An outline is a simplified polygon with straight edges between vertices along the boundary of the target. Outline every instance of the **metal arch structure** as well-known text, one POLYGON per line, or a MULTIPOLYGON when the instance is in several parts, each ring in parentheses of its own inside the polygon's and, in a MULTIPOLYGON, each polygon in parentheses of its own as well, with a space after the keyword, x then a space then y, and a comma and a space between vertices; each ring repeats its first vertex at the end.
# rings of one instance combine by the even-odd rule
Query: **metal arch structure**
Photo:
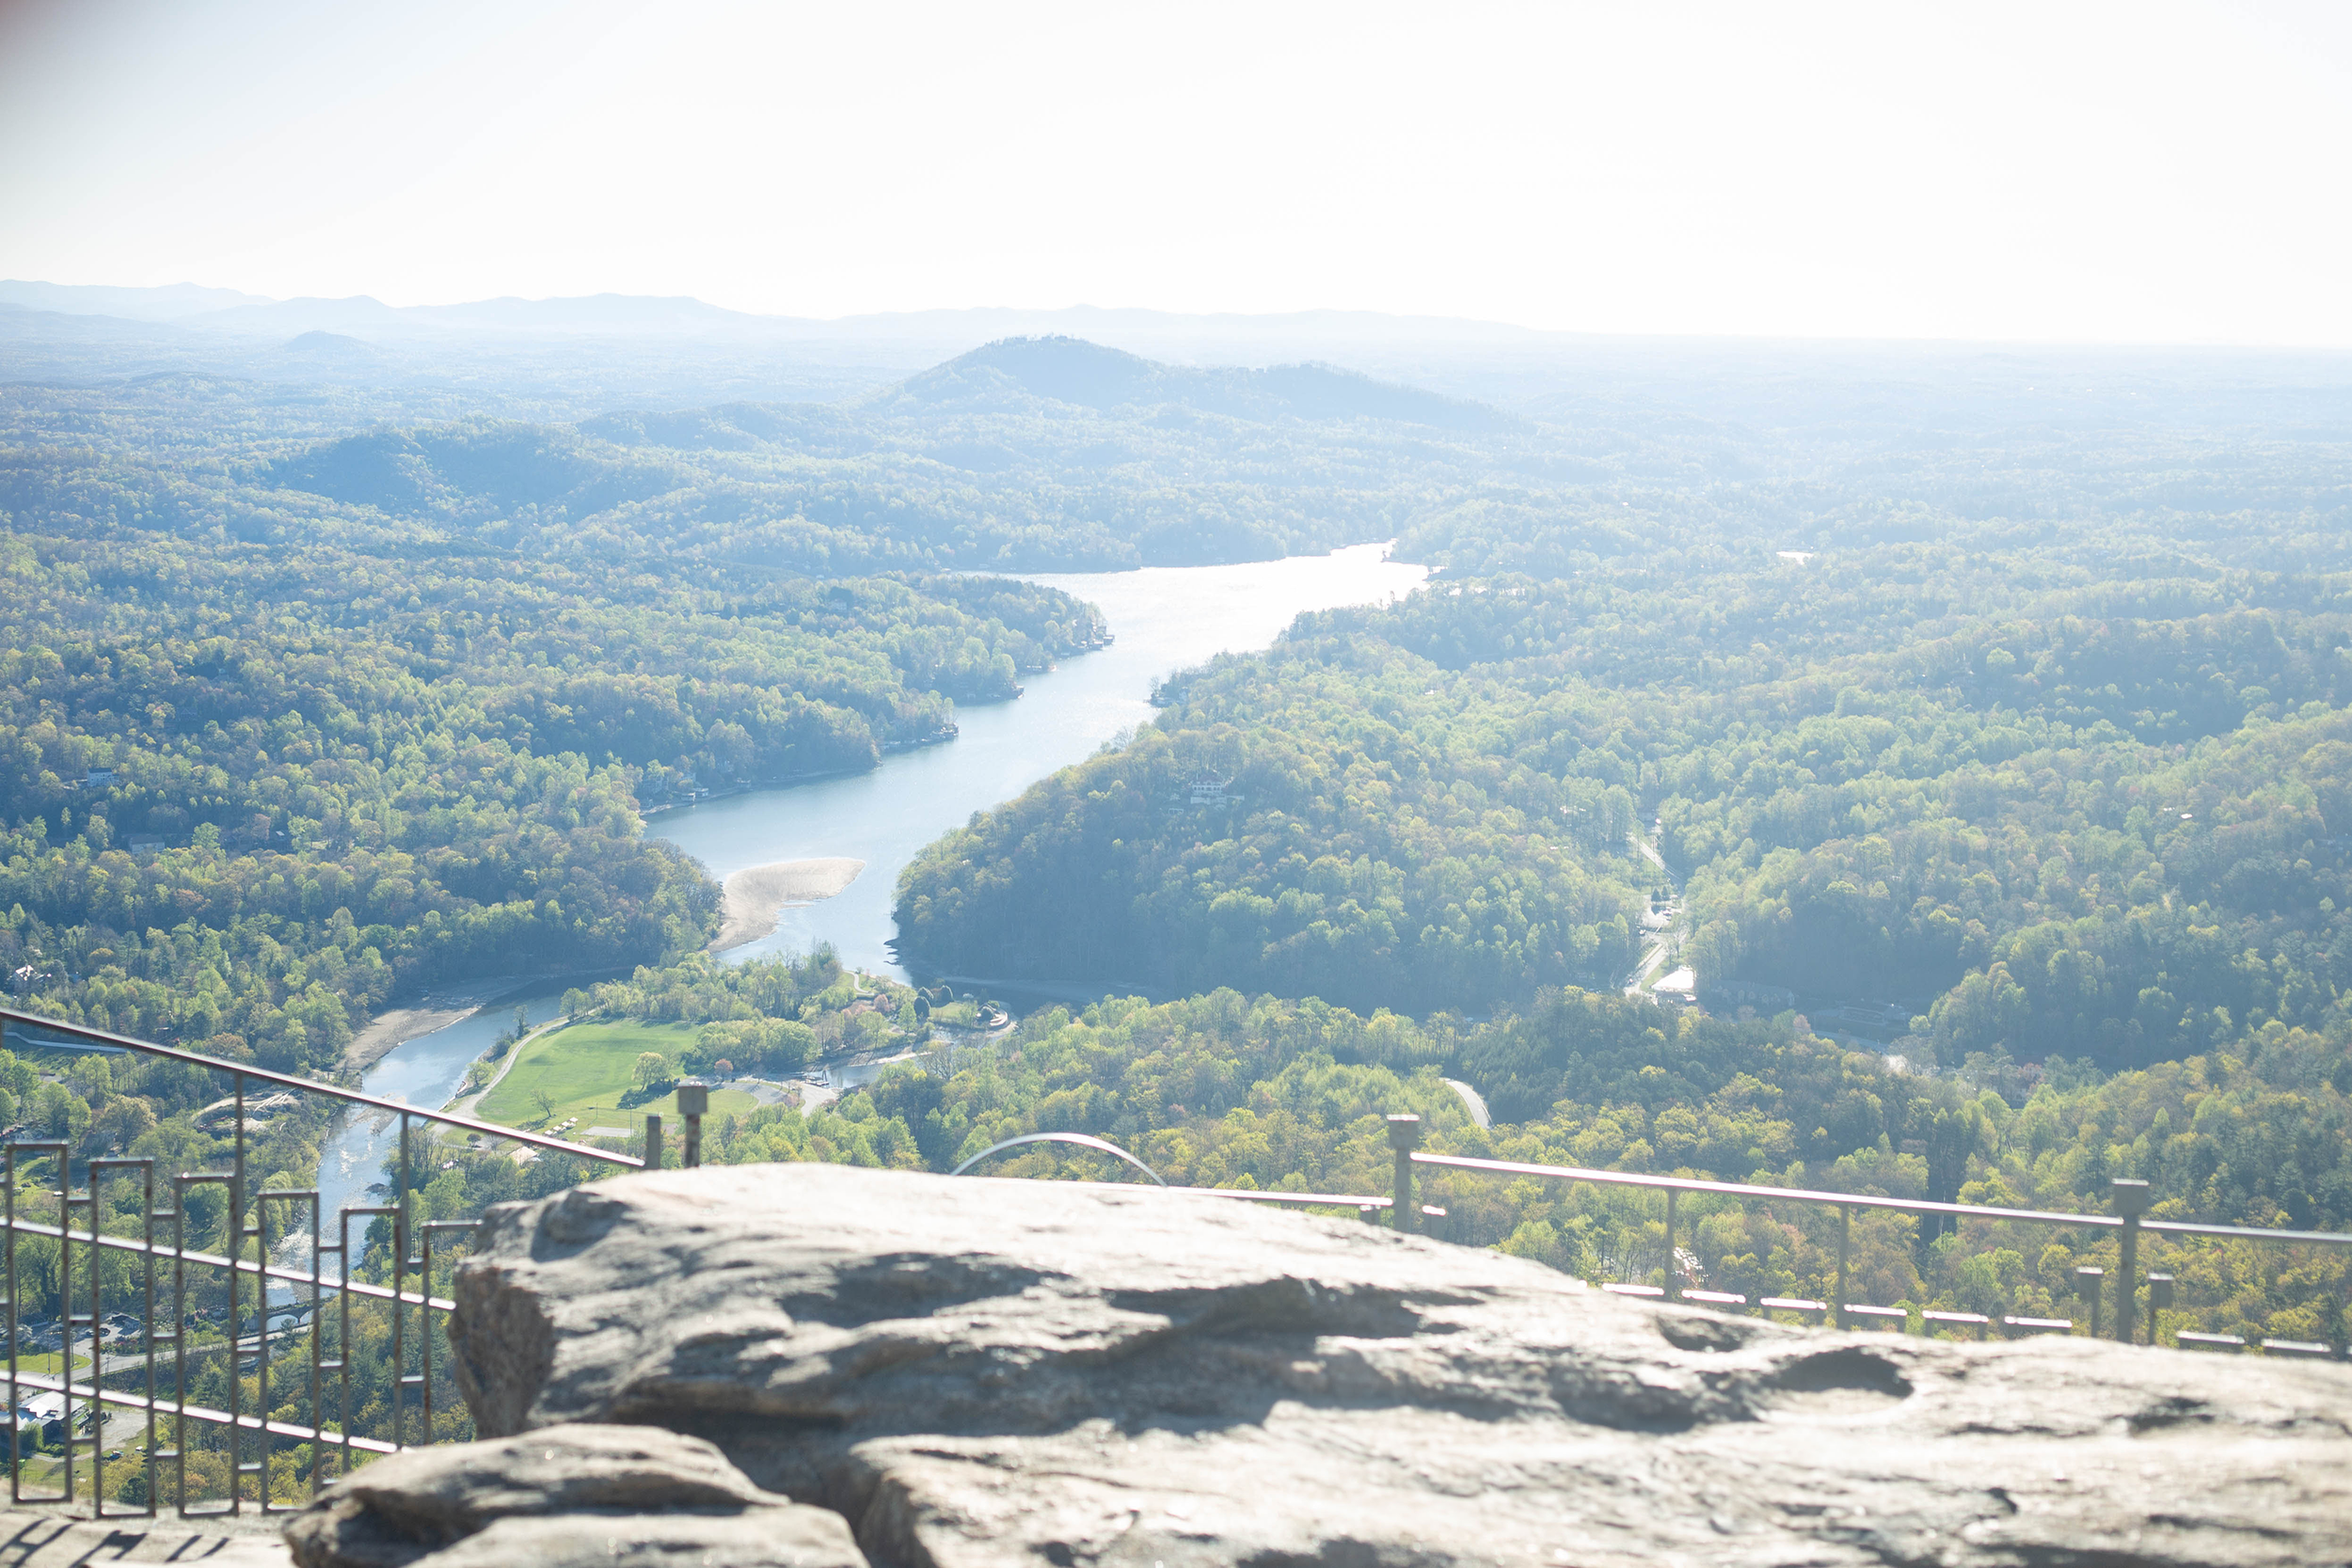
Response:
POLYGON ((1024 1146, 1047 1143, 1060 1143, 1091 1148, 1113 1156, 1142 1173, 1157 1185, 1165 1188, 1168 1183, 1138 1158, 1116 1145, 1092 1135, 1061 1132, 1047 1132, 1018 1136, 997 1143, 969 1158, 948 1174, 959 1177, 981 1162, 1002 1151, 1024 1146))

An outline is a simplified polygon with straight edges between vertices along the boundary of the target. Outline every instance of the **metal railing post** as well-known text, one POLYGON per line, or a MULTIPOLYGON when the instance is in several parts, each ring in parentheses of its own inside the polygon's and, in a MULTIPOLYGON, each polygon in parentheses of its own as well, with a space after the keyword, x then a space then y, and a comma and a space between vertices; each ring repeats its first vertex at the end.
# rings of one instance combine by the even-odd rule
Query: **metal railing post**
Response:
POLYGON ((189 1395, 186 1337, 189 1329, 186 1275, 188 1192, 193 1177, 183 1172, 172 1178, 174 1196, 174 1240, 173 1252, 174 1391, 173 1441, 169 1456, 174 1465, 175 1511, 183 1515, 187 1510, 186 1481, 186 1410, 189 1395))
MULTIPOLYGON (((72 1491, 72 1460, 77 1444, 73 1434, 73 1344, 76 1327, 86 1319, 88 1327, 92 1354, 90 1395, 82 1416, 91 1428, 92 1500, 103 1509, 102 1465, 103 1413, 95 1395, 103 1362, 98 1343, 102 1310, 99 1260, 93 1244, 85 1253, 89 1310, 85 1314, 68 1314, 64 1320, 66 1331, 61 1374, 65 1389, 66 1431, 69 1498, 72 1491)), ((70 1216, 62 1222, 60 1240, 61 1273, 70 1276, 72 1267, 72 1233, 70 1216)), ((79 1202, 68 1193, 64 1206, 69 1216, 79 1202)), ((91 1199, 90 1230, 96 1229, 96 1203, 91 1199)))
POLYGON ((323 1203, 314 1193, 310 1207, 310 1347, 309 1411, 313 1433, 311 1441, 311 1492, 314 1497, 323 1487, 326 1466, 324 1435, 326 1427, 324 1404, 324 1327, 323 1274, 325 1244, 323 1203))
MULTIPOLYGON (((349 1288, 357 1273, 351 1232, 353 1221, 389 1220, 397 1226, 399 1212, 396 1206, 347 1206, 339 1212, 340 1235, 339 1259, 344 1287, 340 1293, 337 1363, 342 1454, 339 1465, 339 1478, 352 1474, 352 1432, 353 1411, 351 1301, 353 1292, 349 1288)), ((397 1361, 392 1368, 395 1380, 388 1393, 396 1409, 400 1396, 397 1361)), ((395 1328, 398 1324, 399 1306, 396 1296, 391 1305, 395 1328)), ((357 1256, 364 1258, 366 1245, 364 1228, 357 1256)))
POLYGON ((2115 1179, 2110 1182, 2117 1212, 2122 1221, 2120 1247, 2116 1329, 2118 1338, 2126 1344, 2134 1342, 2137 1320, 2137 1254, 2142 1218, 2153 1201, 2148 1182, 2143 1180, 2115 1179))
POLYGON ((136 1158, 98 1158, 87 1162, 92 1237, 90 1265, 92 1335, 93 1446, 92 1471, 94 1516, 106 1517, 104 1413, 96 1397, 105 1374, 103 1337, 103 1320, 97 1241, 105 1206, 103 1186, 111 1173, 137 1172, 142 1183, 141 1210, 144 1242, 150 1250, 143 1255, 145 1361, 148 1461, 146 1515, 155 1514, 153 1463, 155 1406, 156 1398, 153 1335, 155 1294, 153 1260, 153 1161, 136 1158))
POLYGON ((1677 1262, 1676 1245, 1677 1190, 1669 1188, 1665 1196, 1665 1266, 1663 1283, 1665 1299, 1674 1300, 1680 1298, 1676 1270, 1677 1262))
MULTIPOLYGON (((270 1203, 298 1204, 307 1208, 312 1216, 312 1278, 317 1279, 318 1210, 321 1196, 317 1189, 280 1189, 256 1194, 255 1210, 261 1257, 265 1268, 272 1252, 269 1228, 270 1203)), ((274 1406, 270 1383, 271 1315, 268 1300, 269 1277, 264 1273, 256 1278, 260 1303, 256 1325, 257 1409, 263 1420, 274 1406)), ((312 1326, 312 1369, 310 1387, 311 1425, 320 1425, 317 1410, 318 1381, 317 1299, 314 1286, 311 1307, 312 1326)), ((258 1502, 262 1513, 283 1512, 273 1508, 269 1489, 268 1463, 270 1455, 270 1439, 265 1432, 260 1438, 262 1448, 258 1502)), ((317 1467, 315 1443, 313 1449, 313 1485, 315 1490, 317 1467)), ((285 1234, 293 1234, 291 1225, 285 1234)))
POLYGON ((144 1383, 146 1397, 144 1466, 147 1517, 158 1516, 158 1493, 155 1453, 157 1434, 156 1407, 156 1284, 154 1259, 156 1210, 153 1161, 143 1160, 142 1239, 148 1249, 142 1262, 145 1316, 141 1323, 144 1345, 144 1383))
POLYGON ((681 1164, 688 1169, 698 1168, 701 1163, 701 1124, 708 1107, 708 1085, 697 1079, 681 1080, 675 1091, 677 1106, 685 1124, 681 1164))
MULTIPOLYGON (((151 1399, 148 1421, 147 1480, 151 1501, 160 1504, 163 1462, 177 1458, 186 1397, 185 1383, 184 1310, 185 1218, 181 1207, 178 1178, 172 1178, 173 1208, 167 1212, 157 1210, 151 1214, 149 1239, 152 1244, 154 1221, 169 1221, 172 1226, 169 1345, 173 1355, 174 1448, 159 1450, 156 1414, 151 1399)), ((155 1352, 162 1341, 151 1312, 147 1337, 151 1390, 155 1352)))
POLYGON ((1402 1233, 1419 1229, 1413 1188, 1412 1152, 1420 1144, 1422 1133, 1422 1117, 1412 1114, 1393 1114, 1386 1117, 1389 1142, 1393 1153, 1392 1193, 1392 1227, 1402 1233))
MULTIPOLYGON (((10 1472, 12 1503, 72 1500, 71 1253, 66 1243, 70 1225, 69 1147, 62 1143, 29 1142, 7 1146, 4 1170, 9 1229, 8 1255, 9 1298, 14 1318, 20 1283, 16 1244, 18 1178, 17 1170, 20 1154, 31 1160, 46 1155, 56 1158, 59 1171, 58 1322, 63 1333, 60 1385, 66 1391, 60 1402, 66 1465, 65 1490, 61 1497, 24 1497, 21 1486, 21 1452, 10 1472)), ((12 1332, 9 1344, 11 1399, 20 1395, 17 1338, 12 1332)))
POLYGON ((11 1451, 9 1458, 10 1504, 23 1502, 21 1486, 24 1442, 21 1413, 24 1410, 20 1386, 20 1318, 16 1214, 17 1183, 16 1171, 17 1148, 12 1145, 6 1149, 4 1164, 0 1164, 0 1204, 4 1204, 6 1224, 5 1257, 7 1303, 8 1370, 11 1451))
POLYGON ((1838 1204, 1837 1209, 1839 1226, 1836 1267, 1834 1300, 1832 1304, 1832 1320, 1834 1327, 1842 1330, 1849 1326, 1847 1310, 1848 1275, 1851 1210, 1844 1204, 1838 1204))
POLYGON ((412 1179, 411 1119, 405 1112, 399 1118, 399 1191, 394 1204, 391 1320, 391 1389, 392 1441, 396 1448, 406 1448, 405 1397, 408 1385, 405 1336, 407 1314, 404 1290, 409 1257, 412 1179))
POLYGON ((645 1116, 644 1138, 643 1157, 644 1170, 658 1170, 661 1168, 663 1154, 663 1132, 662 1118, 659 1113, 645 1116))
POLYGON ((238 1513, 244 1475, 242 1379, 238 1369, 240 1286, 238 1276, 245 1248, 233 1227, 223 1238, 223 1254, 204 1266, 227 1266, 226 1343, 219 1349, 226 1354, 227 1428, 230 1493, 221 1507, 192 1511, 186 1496, 187 1407, 189 1386, 186 1345, 185 1220, 191 1194, 199 1187, 220 1187, 224 1220, 237 1212, 234 1174, 195 1172, 173 1177, 176 1208, 183 1218, 176 1223, 175 1306, 182 1330, 176 1373, 175 1465, 178 1511, 184 1516, 208 1516, 222 1513, 238 1513))
MULTIPOLYGON (((247 1236, 246 1217, 247 1169, 246 1085, 244 1073, 231 1070, 234 1101, 234 1145, 229 1194, 230 1212, 228 1349, 227 1382, 230 1418, 229 1480, 230 1514, 241 1514, 244 1496, 243 1477, 246 1472, 242 1417, 243 1379, 239 1360, 239 1339, 243 1294, 240 1277, 247 1236)), ((258 1280, 265 1310, 266 1278, 258 1280)), ((266 1491, 266 1467, 264 1462, 262 1486, 266 1491)))
POLYGON ((2104 1269, 2096 1266, 2084 1265, 2074 1270, 2078 1296, 2088 1302, 2090 1309, 2090 1337, 2102 1338, 2102 1307, 2104 1295, 2104 1269))
POLYGON ((2152 1273, 2148 1275, 2147 1342, 2151 1347, 2158 1344, 2159 1312, 2171 1308, 2173 1297, 2173 1276, 2168 1274, 2152 1273))

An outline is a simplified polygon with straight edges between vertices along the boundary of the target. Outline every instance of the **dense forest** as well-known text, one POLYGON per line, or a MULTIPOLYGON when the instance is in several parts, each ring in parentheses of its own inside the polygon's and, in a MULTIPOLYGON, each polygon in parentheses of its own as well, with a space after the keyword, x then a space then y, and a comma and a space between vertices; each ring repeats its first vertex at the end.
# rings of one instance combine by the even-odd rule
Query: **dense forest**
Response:
POLYGON ((2109 577, 2065 559, 1885 546, 1798 562, 1758 551, 1741 570, 1447 579, 1398 607, 1308 616, 1271 652, 1188 672, 1164 689, 1165 713, 1132 747, 1057 776, 933 847, 902 880, 899 921, 914 951, 971 973, 1090 974, 1186 990, 1223 979, 1349 1005, 1481 1013, 1526 1004, 1548 983, 1606 984, 1623 973, 1651 868, 1629 846, 1648 836, 1688 890, 1681 934, 1702 990, 1736 978, 1784 986, 1826 1007, 1867 997, 1913 1004, 1915 1060, 2085 1055, 2110 1069, 2185 1055, 2275 1020, 2316 1027, 2346 987, 2346 760, 2347 578, 2245 570, 2109 577), (1195 805, 1187 781, 1223 782, 1219 804, 1195 805))
POLYGON ((390 995, 465 976, 620 968, 700 947, 715 927, 717 892, 695 865, 642 833, 642 810, 690 790, 873 767, 884 750, 951 735, 953 702, 1009 697, 1017 676, 1100 639, 1099 618, 1064 594, 1003 579, 760 579, 727 589, 655 558, 603 568, 458 555, 395 558, 326 544, 283 547, 107 531, 63 537, 16 530, 0 544, 8 647, 0 661, 0 787, 9 806, 0 835, 0 955, 20 998, 41 1012, 176 1043, 200 1040, 283 1070, 331 1072, 345 1042, 390 995))
MULTIPOLYGON (((718 894, 700 867, 641 835, 644 813, 705 790, 873 767, 891 748, 953 741, 955 713, 1116 632, 1075 597, 991 572, 1248 560, 1382 539, 1439 573, 1402 604, 1304 616, 1274 648, 1169 673, 1155 723, 930 846, 897 890, 910 968, 1156 993, 1033 1014, 1005 1041, 946 1045, 821 1109, 766 1108, 712 1129, 716 1155, 947 1168, 1004 1134, 1058 1128, 1118 1139, 1175 1180, 1380 1192, 1379 1113, 1419 1108, 1440 1148, 1534 1160, 2065 1208, 2096 1207, 2110 1175, 2148 1177, 2169 1216, 2350 1226, 2352 906, 2352 429, 2293 375, 2090 364, 2068 403, 1979 368, 1947 387, 1740 379, 1714 411, 1692 389, 1511 370, 1429 392, 1328 366, 1202 372, 1048 339, 1002 343, 834 404, 743 403, 518 420, 440 388, 289 388, 198 374, 0 386, 0 964, 30 1010, 293 1070, 332 1075, 352 1036, 390 1001, 459 977, 577 973, 567 1012, 695 1025, 686 1060, 787 1072, 834 1049, 930 1044, 930 996, 856 1009, 829 955, 731 964, 706 956, 718 894), (1677 961, 1694 969, 1697 1008, 1624 993, 1677 961), (1483 1091, 1496 1123, 1472 1123, 1447 1077, 1483 1091)), ((1859 1233, 1869 1300, 2055 1312, 2087 1239, 1871 1221, 1859 1233)), ((0 1062, 1 1117, 105 1151, 202 1163, 218 1146, 206 1087, 149 1068, 100 1072, 0 1062)), ((1639 1200, 1523 1183, 1440 1182, 1452 1234, 1597 1277, 1663 1277, 1662 1231, 1639 1200)), ((2176 1260, 2205 1325, 2342 1340, 2340 1270, 2209 1248, 2176 1260)), ((1823 1240, 1803 1214, 1698 1205, 1686 1277, 1749 1293, 1822 1294, 1823 1240)), ((580 1179, 580 1167, 465 1152, 419 1180, 417 1203, 441 1218, 580 1179)), ((286 1117, 263 1163, 294 1182, 324 1129, 286 1117)), ((1034 1152, 1006 1169, 1086 1175, 1086 1157, 1034 1152)))
MULTIPOLYGON (((1646 1001, 1569 990, 1546 990, 1525 1012, 1478 1024, 1443 1013, 1423 1021, 1220 990, 1156 1006, 1136 997, 1033 1013, 1003 1042, 943 1046, 818 1110, 771 1107, 714 1118, 705 1157, 735 1163, 809 1160, 946 1172, 1001 1140, 1035 1132, 1089 1132, 1135 1151, 1171 1183, 1379 1196, 1388 1192, 1387 1113, 1418 1112, 1433 1150, 1598 1169, 1697 1174, 1756 1183, 2049 1210, 2103 1211, 2111 1175, 2140 1175, 2155 1187, 2154 1216, 2341 1229, 2352 1224, 2352 1086, 2342 1035, 2268 1023, 2230 1050, 2113 1075, 2061 1057, 2030 1091, 1920 1071, 1817 1036, 1794 1014, 1768 1020, 1667 1013, 1646 1001), (1446 1077, 1488 1085, 1496 1125, 1480 1128, 1446 1077)), ((2073 1317, 2075 1267, 2115 1264, 2113 1238, 2058 1227, 1972 1221, 1959 1227, 1878 1213, 1855 1227, 1851 1300, 1994 1315, 2073 1317)), ((701 958, 582 991, 574 1010, 701 1025, 681 1067, 706 1071, 722 1056, 789 1069, 837 1020, 849 988, 822 959, 722 966, 701 958)), ((1593 1186, 1437 1174, 1426 1196, 1444 1209, 1443 1235, 1527 1256, 1588 1278, 1661 1283, 1667 1266, 1661 1209, 1656 1197, 1593 1186)), ((2183 1282, 2169 1326, 2343 1343, 2345 1259, 2293 1249, 2152 1242, 2152 1261, 2183 1282)), ((1690 1287, 1819 1300, 1831 1294, 1836 1227, 1804 1206, 1686 1198, 1676 1270, 1690 1287)), ((419 1187, 427 1212, 457 1218, 487 1202, 547 1190, 548 1169, 470 1154, 419 1187)), ((1117 1179, 1102 1155, 1049 1146, 997 1156, 1002 1174, 1117 1179)), ((864 1013, 876 1043, 916 1037, 907 994, 898 1026, 864 1013)))

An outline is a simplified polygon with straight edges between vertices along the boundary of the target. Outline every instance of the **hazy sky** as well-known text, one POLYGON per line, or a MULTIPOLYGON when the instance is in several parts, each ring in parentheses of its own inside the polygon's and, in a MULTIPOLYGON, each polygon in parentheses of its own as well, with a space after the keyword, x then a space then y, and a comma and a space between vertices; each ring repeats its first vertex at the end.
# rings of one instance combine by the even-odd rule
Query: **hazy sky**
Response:
POLYGON ((808 315, 972 305, 1096 305, 1259 312, 1334 306, 1605 331, 2352 344, 2352 4, 2002 4, 1219 5, 551 5, 517 0, 326 6, 188 0, 0 0, 0 277, 132 284, 190 280, 276 295, 370 293, 394 304, 596 293, 688 293, 743 309, 808 315))

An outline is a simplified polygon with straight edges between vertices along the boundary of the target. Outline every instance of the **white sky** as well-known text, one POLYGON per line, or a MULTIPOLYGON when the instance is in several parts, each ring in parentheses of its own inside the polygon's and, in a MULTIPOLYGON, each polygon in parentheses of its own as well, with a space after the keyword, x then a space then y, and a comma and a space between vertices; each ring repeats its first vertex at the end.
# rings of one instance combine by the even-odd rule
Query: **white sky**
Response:
POLYGON ((0 276, 84 283, 202 282, 275 295, 370 293, 396 305, 611 292, 694 295, 742 309, 816 316, 934 307, 1101 305, 1256 312, 1328 307, 1471 317, 1583 331, 2352 344, 2352 5, 2161 3, 1409 5, 1369 4, 761 5, 487 0, 333 7, 206 0, 0 0, 0 276))

